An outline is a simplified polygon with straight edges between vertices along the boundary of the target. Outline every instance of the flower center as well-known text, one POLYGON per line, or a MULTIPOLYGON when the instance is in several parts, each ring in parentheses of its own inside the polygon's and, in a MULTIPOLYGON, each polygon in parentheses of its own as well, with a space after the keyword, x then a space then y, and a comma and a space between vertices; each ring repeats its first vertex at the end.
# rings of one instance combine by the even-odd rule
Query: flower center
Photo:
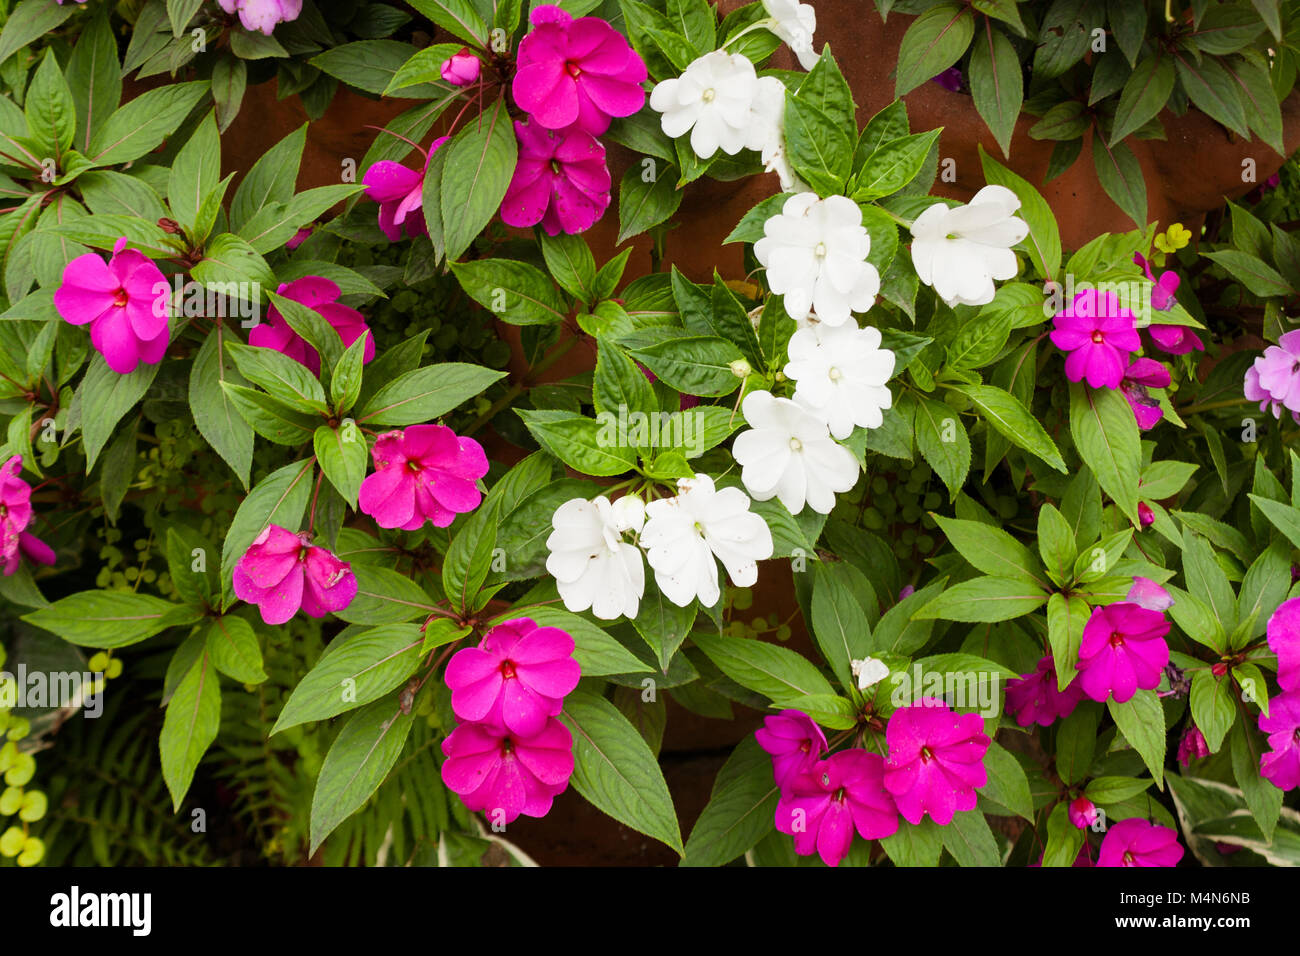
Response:
POLYGON ((421 465, 418 461, 410 460, 407 463, 407 469, 414 473, 419 473, 422 469, 421 465))
POLYGON ((1109 642, 1112 647, 1118 647, 1124 645, 1124 637, 1119 631, 1113 631, 1110 637, 1109 642))
POLYGON ((582 72, 581 68, 575 63, 567 61, 565 66, 566 70, 570 76, 576 79, 582 72))
POLYGON ((1134 857, 1130 851, 1126 851, 1123 855, 1123 864, 1126 866, 1133 866, 1136 862, 1134 857))
POLYGON ((1104 333, 1100 330, 1094 330, 1091 334, 1091 341, 1096 344, 1102 344, 1104 341, 1104 333))
POLYGON ((712 103, 716 96, 714 88, 706 88, 701 95, 701 100, 705 103, 712 103))
POLYGON ((556 175, 561 175, 561 170, 559 160, 551 159, 550 166, 552 170, 556 175))
POLYGON ((827 249, 824 242, 819 242, 815 248, 814 251, 815 256, 819 259, 824 258, 827 254, 827 249))
POLYGON ((514 750, 514 744, 510 737, 503 737, 501 745, 502 756, 508 756, 512 754, 514 750))
POLYGON ((299 563, 304 563, 307 559, 310 550, 310 546, 304 546, 299 549, 298 558, 299 563))
POLYGON ((505 659, 500 666, 500 671, 504 680, 516 679, 516 674, 514 662, 505 659))
POLYGON ((802 448, 802 443, 797 437, 791 437, 789 441, 789 445, 792 451, 799 452, 802 448))
POLYGON ((126 306, 129 298, 125 289, 120 287, 114 291, 113 296, 114 306, 121 308, 126 306))
MULTIPOLYGON (((800 744, 800 751, 804 753, 810 753, 810 740, 806 739, 800 744)), ((1298 728, 1298 733, 1300 733, 1300 728, 1298 728)))
POLYGON ((842 373, 837 367, 831 367, 828 373, 828 375, 831 381, 839 381, 842 377, 842 373))
POLYGON ((841 803, 844 801, 845 793, 845 788, 838 788, 832 796, 832 801, 836 803, 841 803))
POLYGON ((924 764, 933 759, 934 753, 928 745, 922 747, 920 753, 920 758, 924 764))

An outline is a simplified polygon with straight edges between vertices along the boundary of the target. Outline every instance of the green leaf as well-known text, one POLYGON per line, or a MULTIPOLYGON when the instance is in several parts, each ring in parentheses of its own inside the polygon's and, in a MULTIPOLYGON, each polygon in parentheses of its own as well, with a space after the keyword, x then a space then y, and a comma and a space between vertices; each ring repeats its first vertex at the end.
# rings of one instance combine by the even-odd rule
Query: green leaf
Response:
POLYGON ((258 434, 277 444, 298 445, 310 438, 317 419, 266 393, 224 382, 222 387, 238 411, 258 434))
POLYGON ((697 633, 692 635, 693 642, 732 680, 771 699, 777 707, 794 706, 791 702, 810 696, 835 696, 831 686, 817 669, 801 655, 789 649, 757 640, 728 637, 710 634, 697 633))
POLYGON ((24 109, 30 139, 57 160, 72 146, 76 130, 75 108, 72 93, 52 49, 48 49, 32 77, 25 96, 24 109))
POLYGON ((948 542, 973 566, 986 574, 1022 579, 1039 587, 1045 587, 1047 583, 1043 578, 1041 570, 1029 549, 1002 529, 979 522, 934 515, 948 542))
POLYGON ((109 368, 101 355, 97 354, 92 358, 77 394, 83 410, 82 428, 87 470, 91 468, 111 436, 119 420, 144 397, 158 372, 159 366, 141 363, 130 374, 122 375, 109 368))
POLYGON ((374 701, 402 684, 419 666, 423 635, 418 624, 398 623, 372 628, 342 639, 340 646, 331 648, 306 675, 289 696, 271 732, 275 734, 303 723, 329 718, 374 701))
POLYGON ((1163 790, 1163 779, 1166 744, 1164 712, 1159 700, 1153 690, 1138 690, 1129 701, 1120 704, 1112 698, 1107 701, 1108 709, 1118 728, 1130 745, 1140 754, 1159 787, 1163 790))
POLYGON ((199 762, 217 735, 220 722, 221 697, 217 673, 206 650, 197 659, 177 686, 168 703, 159 741, 163 776, 173 800, 173 811, 179 811, 199 762))
POLYGON ((251 625, 243 619, 232 615, 217 618, 207 632, 205 644, 208 656, 216 670, 242 683, 255 684, 268 680, 264 670, 262 653, 255 633, 251 625))
POLYGON ((487 49, 489 36, 487 25, 468 0, 412 0, 411 6, 453 35, 481 49, 487 49))
POLYGON ((21 617, 28 623, 52 632, 70 643, 86 647, 105 648, 123 647, 140 642, 174 624, 185 622, 178 613, 186 609, 156 597, 129 591, 110 591, 88 590, 75 593, 21 617))
POLYGON ((1218 753, 1224 739, 1237 717, 1232 680, 1226 675, 1217 678, 1209 669, 1197 669, 1193 674, 1189 702, 1193 720, 1205 737, 1206 743, 1212 753, 1218 753))
POLYGON ((209 84, 206 80, 173 84, 147 91, 129 101, 111 115, 92 138, 86 156, 99 166, 117 165, 137 159, 154 149, 176 130, 191 110, 208 91, 209 84))
POLYGON ((517 150, 514 130, 503 98, 483 112, 474 124, 468 126, 439 149, 446 154, 443 168, 440 205, 445 233, 446 259, 458 260, 499 209, 516 166, 517 150))
POLYGON ((640 734, 609 701, 583 690, 578 690, 566 697, 561 718, 573 733, 574 769, 571 782, 575 790, 598 809, 626 825, 664 843, 681 855, 685 852, 670 794, 654 755, 640 734))
POLYGON ((859 596, 872 593, 871 585, 857 568, 843 561, 828 563, 819 561, 813 567, 813 582, 810 621, 817 644, 844 689, 855 687, 850 662, 868 657, 871 640, 871 630, 859 596))
POLYGON ((1099 179, 1107 194, 1139 228, 1145 228, 1147 221, 1147 196, 1144 175, 1136 156, 1123 141, 1109 146, 1095 128, 1092 138, 1092 156, 1099 179))
POLYGON ((732 369, 732 364, 743 360, 744 356, 734 344, 720 337, 683 334, 678 330, 661 330, 664 334, 648 344, 637 346, 633 340, 623 339, 633 358, 645 365, 669 386, 683 393, 705 397, 719 397, 734 392, 743 381, 732 369))
POLYGON ((1173 61, 1157 52, 1138 64, 1123 87, 1119 100, 1109 143, 1114 145, 1150 121, 1166 106, 1177 80, 1173 61))
POLYGON ((995 30, 987 19, 982 31, 973 44, 969 63, 968 76, 971 92, 976 108, 994 135, 1005 156, 1009 156, 1012 137, 1024 98, 1022 70, 1015 48, 1000 30, 995 30))
POLYGON ((788 160, 796 175, 822 196, 832 195, 841 191, 851 170, 853 143, 842 127, 818 107, 802 101, 787 90, 785 117, 785 138, 788 160))
POLYGON ((620 244, 668 220, 678 211, 684 193, 676 187, 676 176, 671 175, 672 166, 660 169, 653 159, 645 159, 639 164, 632 165, 622 177, 618 195, 619 232, 615 244, 620 244))
POLYGON ((214 112, 208 112, 172 162, 168 180, 167 199, 173 215, 195 244, 201 244, 212 227, 216 212, 215 205, 208 203, 208 196, 218 188, 220 180, 220 140, 214 112), (213 209, 211 213, 205 213, 205 208, 213 209))
MULTIPOLYGON (((1101 710, 1095 702, 1085 700, 1080 702, 1074 711, 1062 721, 1057 733, 1055 758, 1057 771, 1067 785, 1074 786, 1084 779, 1092 762, 1097 740, 1097 729, 1101 710)), ((1073 864, 1072 857, 1065 865, 1073 864)))
POLYGON ((1066 801, 1060 801, 1053 809, 1047 821, 1047 839, 1042 862, 1043 867, 1072 867, 1077 856, 1086 841, 1086 832, 1074 826, 1069 819, 1066 801))
POLYGON ((899 49, 896 79, 895 97, 900 97, 952 66, 966 52, 974 35, 974 17, 970 9, 955 3, 945 2, 928 9, 913 21, 904 35, 899 49))
POLYGON ((373 425, 402 426, 427 422, 447 413, 482 392, 494 382, 504 377, 505 373, 462 363, 441 363, 403 373, 379 389, 365 404, 357 417, 358 421, 373 425))
POLYGON ((1230 748, 1234 776, 1242 790, 1243 797, 1265 839, 1271 842, 1281 811, 1284 792, 1260 775, 1260 757, 1264 749, 1264 744, 1244 719, 1232 724, 1230 748))
POLYGON ((236 410, 222 386, 224 382, 242 386, 246 381, 223 350, 223 342, 228 341, 230 333, 218 319, 194 358, 188 385, 189 406, 200 434, 230 467, 244 488, 248 488, 253 446, 253 430, 236 410))
POLYGON ((637 460, 637 451, 618 435, 616 421, 598 422, 594 419, 561 411, 515 410, 542 447, 569 466, 584 474, 598 477, 620 475, 634 468, 637 460))
POLYGON ((686 843, 682 866, 722 866, 748 851, 767 833, 773 831, 773 818, 780 790, 773 781, 770 758, 750 735, 739 744, 718 773, 709 801, 693 828, 686 843))
POLYGON ((14 53, 55 30, 79 8, 50 3, 45 0, 23 0, 8 10, 8 17, 0 37, 0 63, 4 63, 14 53))
POLYGON ((900 820, 899 829, 895 834, 880 840, 881 847, 897 867, 938 867, 943 849, 942 829, 927 816, 916 826, 900 820))
POLYGON ((118 44, 110 23, 109 12, 103 9, 82 31, 67 62, 65 74, 72 95, 77 122, 77 132, 73 146, 82 153, 86 153, 94 135, 120 103, 122 88, 122 78, 118 55, 118 44))
POLYGON ((1060 265, 1062 250, 1059 230, 1054 213, 1037 189, 1025 179, 1003 166, 987 154, 979 147, 982 169, 987 183, 1004 186, 1014 192, 1021 201, 1019 215, 1029 227, 1029 233, 1021 244, 1039 273, 1046 279, 1053 279, 1060 265))
POLYGON ((967 622, 994 622, 1008 620, 1030 613, 1047 601, 1049 594, 1021 578, 983 576, 959 583, 948 588, 939 596, 912 614, 913 619, 937 619, 967 622))
POLYGON ((452 541, 443 563, 441 576, 444 593, 453 608, 466 612, 474 608, 476 598, 488 574, 497 540, 497 521, 491 511, 481 508, 458 533, 452 541))
POLYGON ((1048 635, 1055 667, 1059 690, 1064 691, 1075 676, 1084 627, 1091 614, 1089 607, 1084 598, 1076 594, 1065 595, 1061 593, 1055 593, 1049 598, 1047 608, 1048 635))
POLYGON ((1093 390, 1080 383, 1071 383, 1070 427, 1077 449, 1102 488, 1137 527, 1141 527, 1137 510, 1141 455, 1139 431, 1131 409, 1121 391, 1108 389, 1093 390))
POLYGON ((1198 63, 1192 62, 1175 52, 1177 75, 1192 104, 1204 113, 1244 138, 1249 138, 1245 112, 1236 84, 1221 63, 1213 57, 1204 58, 1198 63))
POLYGON ((1289 283, 1273 268, 1257 257, 1232 249, 1225 249, 1201 254, 1222 266, 1233 279, 1238 281, 1253 294, 1264 298, 1290 295, 1293 291, 1289 283))
POLYGON ((338 415, 345 415, 356 402, 361 392, 364 379, 365 351, 366 346, 373 337, 373 333, 367 330, 360 335, 351 345, 346 348, 331 377, 330 398, 333 410, 338 415))
POLYGON ((596 273, 595 261, 586 241, 578 236, 563 234, 552 237, 543 232, 540 237, 541 248, 548 270, 563 289, 578 299, 588 303, 596 301, 592 289, 596 273))
POLYGON ((936 129, 899 138, 881 145, 868 158, 857 178, 852 198, 859 203, 897 192, 913 180, 923 167, 941 131, 936 129))
POLYGON ((313 443, 318 462, 325 476, 349 505, 355 509, 360 486, 365 474, 369 456, 364 438, 360 431, 349 423, 336 428, 321 424, 315 429, 313 443))
POLYGON ((1016 397, 1001 389, 987 385, 953 385, 956 390, 968 396, 995 430, 1015 444, 1041 459, 1060 472, 1067 473, 1067 469, 1055 443, 1042 426, 1016 397))
POLYGON ((964 483, 969 470, 971 457, 970 440, 957 412, 945 403, 924 395, 918 395, 916 402, 915 423, 915 434, 918 449, 949 490, 954 499, 964 483))
POLYGON ((351 569, 357 580, 358 589, 355 599, 345 608, 336 612, 336 616, 349 623, 372 625, 392 625, 427 616, 434 611, 434 602, 422 587, 405 575, 390 569, 373 565, 358 563, 351 569))
POLYGON ((230 225, 237 233, 263 207, 276 203, 288 203, 293 197, 302 154, 305 145, 307 124, 304 123, 267 150, 250 168, 236 190, 230 206, 230 225))
POLYGON ((261 387, 274 396, 308 414, 314 413, 323 414, 327 411, 324 392, 317 378, 301 363, 271 348, 249 346, 230 341, 225 347, 244 378, 261 387))
POLYGON ((981 795, 987 797, 1019 816, 1032 822, 1034 810, 1028 780, 1024 769, 1013 755, 996 743, 991 743, 984 757, 984 765, 988 774, 988 783, 981 791, 981 795))
POLYGON ((955 813, 950 824, 940 829, 944 845, 961 867, 996 867, 1001 865, 1001 858, 996 841, 983 814, 977 810, 955 813))
POLYGON ((593 388, 593 402, 598 414, 618 415, 621 408, 626 413, 637 411, 651 413, 657 411, 657 404, 652 387, 644 374, 617 346, 603 338, 598 340, 597 357, 593 388))
POLYGON ((544 325, 562 323, 569 311, 556 287, 542 271, 527 263, 504 259, 483 259, 450 265, 452 270, 468 295, 502 320, 515 325, 544 325))

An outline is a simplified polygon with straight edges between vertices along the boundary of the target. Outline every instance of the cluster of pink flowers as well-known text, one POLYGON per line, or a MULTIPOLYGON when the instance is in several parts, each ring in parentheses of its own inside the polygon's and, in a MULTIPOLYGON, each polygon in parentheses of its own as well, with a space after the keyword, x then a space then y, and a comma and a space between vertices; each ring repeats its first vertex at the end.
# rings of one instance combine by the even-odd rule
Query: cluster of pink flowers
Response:
POLYGON ((1269 648, 1278 656, 1277 680, 1282 692, 1270 700, 1268 716, 1260 714, 1257 725, 1266 736, 1271 751, 1261 756, 1261 775, 1283 791, 1300 787, 1300 598, 1292 598, 1279 605, 1267 624, 1267 640, 1269 648))
POLYGON ((444 675, 454 713, 461 722, 441 744, 446 758, 441 768, 442 780, 473 811, 484 811, 493 825, 509 823, 521 815, 541 817, 549 811, 554 797, 564 791, 573 772, 572 735, 558 717, 565 697, 577 686, 582 670, 572 655, 575 645, 571 636, 559 628, 540 626, 527 617, 502 622, 487 633, 478 647, 460 649, 450 660, 444 675))
POLYGON ((15 454, 0 466, 0 566, 7 577, 17 572, 22 557, 46 565, 55 564, 55 553, 51 548, 26 530, 34 516, 30 501, 32 489, 20 476, 22 461, 21 456, 15 454))
POLYGON ((232 582, 234 593, 239 599, 258 606, 264 622, 270 625, 283 624, 292 618, 300 608, 310 616, 318 618, 345 609, 356 596, 358 585, 349 563, 342 561, 326 549, 313 545, 309 533, 296 534, 278 525, 268 525, 235 565, 232 582))
POLYGON ((887 758, 861 749, 847 749, 827 755, 828 745, 820 727, 804 712, 789 709, 767 718, 755 738, 772 759, 774 777, 781 791, 775 815, 776 830, 793 836, 795 851, 803 856, 816 852, 828 866, 836 866, 850 850, 855 830, 865 840, 886 838, 898 830, 898 815, 917 825, 927 813, 938 825, 949 825, 955 813, 976 808, 976 789, 988 783, 983 760, 990 743, 979 714, 958 714, 936 699, 925 698, 895 711, 886 727, 887 758))
POLYGON ((387 432, 378 437, 372 449, 375 471, 360 483, 359 509, 374 518, 380 527, 416 530, 429 521, 436 527, 449 527, 457 514, 473 511, 482 500, 476 482, 487 474, 489 466, 483 447, 472 438, 458 437, 448 426, 425 424, 387 432))
POLYGON ((501 208, 501 219, 510 226, 527 227, 540 223, 548 234, 584 232, 602 216, 611 201, 611 177, 605 161, 605 148, 597 138, 607 130, 612 118, 633 115, 644 105, 647 71, 643 60, 608 22, 595 16, 576 19, 559 7, 550 4, 533 7, 529 18, 534 28, 520 42, 512 92, 516 103, 529 115, 526 121, 515 121, 519 159, 501 208))
MULTIPOLYGON (((278 286, 277 294, 307 307, 320 314, 339 335, 344 345, 349 346, 370 330, 360 312, 339 302, 341 290, 333 281, 315 276, 307 276, 278 286)), ((249 335, 249 345, 274 349, 305 366, 314 374, 320 376, 321 366, 319 355, 288 323, 275 307, 268 308, 266 320, 253 328, 249 335)), ((376 350, 372 334, 364 345, 363 364, 373 360, 376 350)))
POLYGON ((1276 418, 1280 418, 1283 408, 1290 412, 1294 420, 1300 423, 1300 330, 1285 333, 1280 337, 1278 345, 1270 346, 1255 361, 1245 374, 1243 389, 1245 399, 1259 402, 1261 411, 1269 411, 1276 418))

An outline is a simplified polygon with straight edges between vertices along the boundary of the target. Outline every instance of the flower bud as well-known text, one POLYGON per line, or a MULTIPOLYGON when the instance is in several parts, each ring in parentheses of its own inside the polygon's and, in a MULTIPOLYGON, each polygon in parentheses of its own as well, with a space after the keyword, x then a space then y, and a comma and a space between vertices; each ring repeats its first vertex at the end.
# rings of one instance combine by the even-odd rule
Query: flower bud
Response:
POLYGON ((442 80, 454 86, 469 86, 478 80, 481 68, 481 62, 467 48, 463 48, 443 63, 440 69, 442 80))

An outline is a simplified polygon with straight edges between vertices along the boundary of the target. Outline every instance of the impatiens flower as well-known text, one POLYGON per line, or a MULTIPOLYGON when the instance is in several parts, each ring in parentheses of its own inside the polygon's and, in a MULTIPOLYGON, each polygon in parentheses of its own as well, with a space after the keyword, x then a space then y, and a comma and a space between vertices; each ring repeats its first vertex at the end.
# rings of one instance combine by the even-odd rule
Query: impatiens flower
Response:
POLYGON ((594 16, 576 19, 559 7, 550 4, 533 7, 529 16, 534 29, 520 41, 512 90, 515 101, 540 126, 557 131, 573 126, 593 136, 606 132, 612 117, 627 117, 641 110, 646 98, 642 85, 648 77, 645 64, 624 38, 605 21, 594 16))
POLYGON ((7 577, 17 572, 22 557, 40 564, 53 565, 56 559, 54 551, 42 541, 25 530, 30 524, 33 514, 30 503, 31 487, 20 477, 22 457, 14 454, 0 468, 0 566, 7 577))
POLYGON ((1129 364, 1123 375, 1120 387, 1134 413, 1140 430, 1150 430, 1161 420, 1163 412, 1158 402, 1148 394, 1147 388, 1167 388, 1171 382, 1171 376, 1168 370, 1160 363, 1148 358, 1139 358, 1129 364))
POLYGON ((1185 768, 1189 766, 1192 759, 1201 759, 1210 755, 1210 750, 1203 734, 1199 728, 1191 725, 1181 738, 1177 750, 1177 761, 1185 768))
POLYGON ((156 364, 162 360, 169 340, 168 316, 170 287, 155 263, 139 251, 126 248, 127 238, 122 236, 116 243, 107 264, 97 253, 86 253, 71 260, 62 272, 62 282, 54 295, 54 304, 62 318, 73 325, 90 324, 90 341, 112 370, 120 374, 132 373, 139 363, 156 364))
POLYGON ((1300 692, 1291 690, 1270 699, 1268 716, 1260 714, 1258 718, 1259 729, 1266 735, 1270 751, 1261 756, 1260 769, 1261 775, 1283 791, 1300 787, 1300 692))
POLYGON ((1147 330, 1156 346, 1168 354, 1177 355, 1187 354, 1193 350, 1204 350, 1204 344, 1192 329, 1184 326, 1172 325, 1150 325, 1147 330))
POLYGON ((400 241, 404 229, 408 237, 427 236, 427 224, 422 211, 423 184, 430 156, 449 138, 444 136, 434 140, 424 158, 423 166, 417 171, 393 161, 385 160, 374 163, 367 170, 362 180, 366 187, 365 195, 379 204, 378 225, 390 241, 400 241))
POLYGON ((1102 841, 1096 866, 1101 867, 1174 867, 1183 855, 1184 851, 1177 841, 1177 833, 1172 829, 1137 818, 1130 818, 1111 825, 1102 841))
POLYGON ((784 85, 774 77, 759 78, 752 63, 743 55, 717 50, 694 60, 680 76, 657 83, 650 95, 650 107, 661 114, 661 127, 665 135, 675 139, 690 131, 690 148, 702 159, 711 158, 719 148, 731 156, 746 148, 762 151, 770 142, 774 130, 775 96, 777 92, 784 98, 784 85))
POLYGON ((300 608, 310 616, 318 618, 347 608, 357 593, 357 582, 349 563, 341 561, 327 549, 311 545, 311 535, 294 533, 278 525, 270 525, 261 532, 235 566, 233 574, 233 591, 239 599, 258 606, 264 622, 270 625, 283 624, 294 616, 300 608))
POLYGON ((895 358, 893 351, 880 348, 882 339, 879 331, 872 327, 859 329, 852 323, 836 326, 819 323, 814 327, 796 330, 788 343, 789 361, 783 369, 786 377, 796 382, 794 401, 815 414, 828 425, 832 437, 842 440, 848 438, 856 427, 877 428, 883 424, 883 410, 892 407, 892 396, 886 384, 894 372, 895 358))
POLYGON ((975 809, 977 801, 976 789, 987 785, 987 773, 982 761, 992 741, 983 731, 983 721, 977 713, 958 714, 936 699, 923 698, 914 704, 899 708, 890 716, 886 729, 888 756, 885 765, 884 787, 894 796, 900 813, 912 824, 919 824, 927 812, 937 825, 948 825, 956 812, 975 809))
POLYGON ((1058 679, 1051 655, 1040 658, 1034 672, 1011 680, 1007 682, 1005 706, 1006 712, 1014 716, 1019 727, 1027 727, 1035 723, 1045 727, 1071 714, 1082 698, 1077 679, 1072 681, 1064 691, 1058 690, 1058 679))
POLYGON ((1111 695, 1118 704, 1132 698, 1137 689, 1153 689, 1158 686, 1164 668, 1169 661, 1169 648, 1164 638, 1171 628, 1162 614, 1128 602, 1120 602, 1095 608, 1084 627, 1078 664, 1080 688, 1094 701, 1103 702, 1111 695))
POLYGON ((1085 796, 1081 795, 1069 803, 1067 810, 1067 815, 1070 822, 1078 829, 1086 829, 1092 826, 1098 819, 1098 811, 1094 803, 1085 796))
MULTIPOLYGON (((1174 296, 1180 282, 1180 277, 1174 271, 1164 271, 1157 280, 1152 271, 1150 262, 1139 253, 1134 253, 1133 261, 1144 269, 1146 276, 1154 285, 1151 295, 1151 307, 1158 311, 1165 311, 1171 308, 1175 303, 1174 296)), ((1170 349, 1164 349, 1174 354, 1182 354, 1182 352, 1174 352, 1170 349)), ((1181 328, 1177 326, 1162 326, 1162 328, 1181 328)), ((1190 347, 1183 351, 1190 351, 1190 347)))
POLYGON ((1300 597, 1284 601, 1274 612, 1267 623, 1267 639, 1269 647, 1278 657, 1278 684, 1285 691, 1300 691, 1300 597))
POLYGON ((786 95, 785 85, 774 77, 759 77, 749 121, 751 132, 746 147, 758 151, 765 171, 777 173, 782 192, 807 190, 790 165, 786 148, 784 126, 786 95))
POLYGON ((851 490, 859 477, 860 466, 850 450, 832 440, 825 421, 790 399, 776 398, 768 391, 755 391, 746 396, 741 408, 751 428, 737 437, 733 444, 733 455, 742 468, 741 480, 751 495, 760 502, 776 496, 792 515, 800 513, 806 504, 819 514, 829 514, 834 507, 836 494, 851 490))
POLYGON ((963 74, 960 68, 954 66, 945 70, 931 79, 932 82, 952 92, 960 92, 963 84, 963 74))
POLYGON ((449 527, 457 514, 470 512, 478 507, 482 496, 475 483, 487 474, 489 466, 482 445, 470 438, 456 436, 450 428, 440 425, 415 425, 381 434, 371 450, 376 471, 362 481, 358 500, 361 511, 373 517, 380 527, 416 530, 429 521, 436 527, 449 527))
POLYGON ((810 771, 793 779, 783 791, 775 812, 775 827, 780 832, 793 835, 795 852, 804 856, 817 852, 827 866, 835 867, 849 851, 855 830, 866 840, 886 838, 898 830, 897 810, 889 793, 882 784, 883 762, 879 755, 855 749, 838 752, 815 764, 810 771))
POLYGON ((1125 598, 1126 601, 1152 611, 1161 612, 1168 610, 1175 603, 1169 592, 1148 577, 1134 576, 1132 585, 1125 598))
POLYGON ((302 12, 302 0, 218 0, 219 5, 228 14, 238 14, 242 25, 248 31, 259 31, 268 36, 272 35, 273 29, 278 23, 295 21, 302 12))
POLYGON ((304 242, 310 237, 314 230, 310 225, 299 229, 285 244, 285 249, 291 252, 296 250, 304 242))
MULTIPOLYGON (((369 328, 360 312, 339 302, 341 290, 333 281, 317 276, 307 276, 280 285, 277 294, 307 307, 320 314, 339 335, 344 346, 351 346, 361 335, 369 333, 369 328)), ((260 323, 249 332, 249 344, 253 346, 271 348, 302 364, 315 375, 319 375, 321 368, 319 355, 288 323, 274 305, 268 309, 266 321, 260 323)), ((363 350, 363 364, 373 359, 375 354, 374 335, 369 335, 363 350)))
POLYGON ((460 51, 443 62, 440 68, 440 74, 442 79, 449 84, 455 86, 466 86, 472 84, 478 80, 481 69, 481 61, 466 48, 462 47, 460 51))
POLYGON ((877 658, 868 657, 862 660, 854 660, 850 662, 852 674, 856 677, 859 690, 866 690, 888 677, 890 672, 889 667, 877 658))
POLYGON ((1282 334, 1277 345, 1268 347, 1245 373, 1244 397, 1251 401, 1259 401, 1261 411, 1266 411, 1271 402, 1274 418, 1280 417, 1283 406, 1296 417, 1300 410, 1300 329, 1282 334))
POLYGON ((1139 501, 1138 508, 1139 519, 1140 525, 1144 528, 1154 523, 1155 519, 1154 513, 1147 503, 1139 501))
POLYGON ((694 478, 677 480, 678 496, 652 501, 646 507, 647 520, 639 538, 661 592, 676 605, 684 607, 697 597, 705 608, 715 605, 720 597, 716 556, 723 564, 732 583, 738 587, 751 587, 757 580, 757 561, 772 557, 774 547, 771 532, 762 517, 749 511, 750 499, 738 488, 717 489, 708 475, 696 474, 694 478))
POLYGON ((754 244, 754 254, 766 270, 771 291, 784 296, 785 311, 796 321, 805 320, 814 309, 819 320, 834 327, 849 321, 851 312, 865 312, 871 307, 881 285, 878 270, 866 261, 870 251, 870 239, 857 204, 842 195, 820 200, 814 192, 803 192, 787 198, 780 213, 769 218, 764 225, 764 236, 754 244))
POLYGON ((988 185, 977 192, 969 204, 950 208, 941 202, 929 206, 918 216, 911 227, 913 239, 911 250, 914 265, 921 281, 931 286, 950 307, 957 304, 980 305, 993 301, 995 293, 993 281, 1014 278, 1019 268, 1012 248, 1029 234, 1027 224, 1013 214, 1020 208, 1020 199, 1010 190, 1000 185, 988 185))
POLYGON ((561 505, 552 517, 553 531, 545 542, 550 553, 546 562, 547 571, 556 579, 558 591, 567 609, 576 613, 590 608, 597 619, 610 620, 623 616, 635 619, 644 590, 644 568, 642 554, 637 547, 623 540, 623 534, 630 531, 639 532, 644 524, 644 503, 636 496, 625 496, 612 503, 603 495, 592 500, 572 499, 561 505))
POLYGON ((1114 292, 1089 289, 1077 294, 1071 304, 1055 317, 1051 340, 1059 349, 1068 353, 1065 363, 1066 377, 1073 382, 1086 381, 1091 388, 1118 388, 1124 377, 1127 354, 1138 350, 1141 343, 1135 327, 1135 315, 1119 304, 1118 296, 1114 292))
POLYGON ((808 772, 827 752, 827 742, 821 728, 806 714, 798 710, 788 709, 765 718, 763 727, 754 733, 759 746, 772 757, 774 781, 784 790, 795 777, 808 772))
POLYGON ((444 682, 452 693, 451 701, 454 714, 463 721, 482 722, 503 726, 510 733, 523 739, 542 733, 550 718, 560 714, 564 697, 576 687, 582 671, 572 655, 575 645, 571 635, 555 627, 540 627, 530 618, 517 618, 497 625, 488 632, 478 646, 462 648, 451 658, 444 675, 444 682))
POLYGON ((566 788, 573 771, 572 736, 565 724, 548 717, 537 734, 522 739, 503 727, 477 723, 461 724, 441 743, 446 758, 441 769, 443 783, 459 796, 471 811, 483 811, 493 824, 508 824, 520 816, 542 817, 550 810, 553 799, 566 788))
POLYGON ((816 29, 816 15, 814 7, 809 3, 803 3, 798 0, 761 0, 769 19, 765 25, 795 53, 803 70, 811 70, 819 59, 812 46, 813 35, 816 29))
POLYGON ((501 207, 501 218, 508 226, 527 227, 540 223, 548 235, 579 233, 591 227, 604 213, 610 202, 611 177, 605 162, 605 148, 593 136, 575 127, 557 132, 531 123, 515 122, 518 145, 518 161, 501 207))

